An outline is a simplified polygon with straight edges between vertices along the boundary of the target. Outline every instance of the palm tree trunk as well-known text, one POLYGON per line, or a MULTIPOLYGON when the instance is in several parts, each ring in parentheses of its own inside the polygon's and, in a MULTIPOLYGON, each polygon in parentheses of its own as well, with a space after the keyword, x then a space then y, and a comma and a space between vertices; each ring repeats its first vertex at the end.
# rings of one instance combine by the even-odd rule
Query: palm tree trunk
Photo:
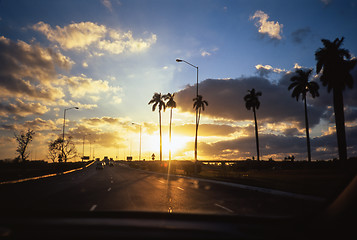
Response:
POLYGON ((195 175, 197 175, 197 150, 198 134, 199 119, 200 115, 200 109, 196 109, 196 121, 195 138, 195 162, 194 167, 195 175))
POLYGON ((347 160, 347 149, 345 130, 344 108, 344 107, 342 91, 343 90, 337 89, 333 89, 333 99, 334 105, 335 121, 336 127, 337 141, 338 145, 339 159, 344 162, 347 160))
POLYGON ((161 122, 161 110, 159 110, 159 122, 160 136, 160 164, 162 161, 162 137, 161 122))
POLYGON ((307 146, 308 158, 308 162, 311 162, 311 150, 310 145, 309 128, 308 117, 307 110, 306 95, 304 98, 305 115, 305 120, 306 132, 307 146))
POLYGON ((198 111, 196 108, 196 119, 195 134, 195 139, 194 154, 194 158, 196 162, 197 160, 197 141, 198 125, 198 111))
POLYGON ((258 162, 260 160, 259 145, 258 130, 257 122, 256 118, 256 114, 255 107, 253 107, 254 118, 255 124, 255 128, 256 142, 257 154, 257 158, 258 162))
POLYGON ((170 145, 169 152, 169 164, 171 161, 171 147, 172 149, 171 142, 171 130, 172 116, 172 109, 171 107, 170 114, 170 118, 169 133, 169 147, 170 145))

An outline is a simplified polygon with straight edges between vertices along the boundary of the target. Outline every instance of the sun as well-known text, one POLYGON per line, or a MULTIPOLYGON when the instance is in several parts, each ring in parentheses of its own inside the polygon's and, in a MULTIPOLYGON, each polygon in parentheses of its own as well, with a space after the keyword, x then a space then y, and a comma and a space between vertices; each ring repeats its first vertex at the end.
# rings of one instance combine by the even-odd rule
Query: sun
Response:
MULTIPOLYGON (((193 141, 192 137, 179 135, 172 135, 171 146, 169 140, 169 136, 165 134, 165 135, 162 136, 162 143, 163 159, 169 159, 169 151, 171 147, 172 160, 173 159, 175 159, 175 154, 180 152, 180 151, 184 150, 187 145, 188 142, 193 141)), ((159 134, 155 134, 151 135, 148 135, 144 137, 143 138, 143 151, 148 152, 154 153, 157 157, 159 156, 160 146, 160 138, 159 134)))
POLYGON ((172 154, 178 153, 179 151, 184 150, 185 147, 187 146, 188 142, 192 141, 192 137, 184 136, 172 136, 172 137, 171 145, 170 145, 168 140, 168 144, 169 150, 171 146, 172 154))

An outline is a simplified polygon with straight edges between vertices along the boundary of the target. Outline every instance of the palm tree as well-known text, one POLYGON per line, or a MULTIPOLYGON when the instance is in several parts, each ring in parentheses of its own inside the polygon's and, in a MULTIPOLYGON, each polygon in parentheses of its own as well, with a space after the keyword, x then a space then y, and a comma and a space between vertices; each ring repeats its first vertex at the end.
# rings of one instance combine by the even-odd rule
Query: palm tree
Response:
POLYGON ((308 120, 307 107, 306 96, 307 92, 309 92, 313 98, 320 96, 318 92, 319 86, 316 82, 309 81, 309 78, 312 71, 312 69, 307 69, 309 70, 305 71, 301 69, 297 69, 296 72, 297 75, 293 76, 290 80, 293 82, 289 85, 288 90, 289 90, 293 89, 292 96, 293 97, 295 97, 297 101, 299 100, 299 96, 301 95, 304 102, 305 116, 306 136, 307 142, 308 162, 311 162, 311 150, 310 146, 309 127, 308 120))
POLYGON ((357 59, 352 57, 347 49, 340 48, 343 42, 344 38, 339 39, 337 38, 332 42, 325 39, 321 40, 324 46, 323 48, 319 48, 315 53, 315 58, 317 62, 316 67, 316 72, 320 73, 323 69, 320 79, 324 87, 327 86, 328 92, 333 91, 333 99, 335 119, 338 147, 339 159, 343 161, 347 160, 347 152, 345 130, 344 108, 343 97, 343 91, 347 85, 351 89, 353 86, 353 79, 350 72, 356 64, 357 59))
POLYGON ((165 112, 166 105, 165 107, 165 103, 163 100, 163 95, 162 97, 161 93, 154 93, 153 97, 152 98, 149 102, 148 104, 153 104, 152 109, 152 111, 156 111, 155 110, 158 105, 159 113, 159 120, 160 138, 160 163, 162 160, 162 138, 161 121, 161 112, 162 108, 165 112))
POLYGON ((176 108, 176 103, 174 99, 175 93, 171 94, 172 93, 167 93, 167 94, 163 96, 163 99, 167 101, 166 103, 166 107, 169 108, 170 108, 170 115, 169 132, 169 141, 170 145, 169 152, 169 161, 171 161, 171 134, 172 116, 172 112, 173 108, 176 108))
POLYGON ((201 111, 204 111, 205 109, 205 105, 208 106, 208 102, 204 100, 203 99, 202 95, 197 95, 197 97, 193 99, 194 102, 193 107, 196 111, 196 122, 195 139, 195 175, 197 172, 197 146, 198 128, 200 119, 201 111))
POLYGON ((244 101, 246 102, 246 106, 247 110, 253 109, 255 125, 256 144, 257 152, 257 160, 259 161, 260 159, 259 148, 258 129, 256 117, 256 109, 259 109, 260 103, 258 97, 263 95, 262 94, 261 92, 255 92, 255 91, 254 87, 252 90, 248 90, 248 94, 244 97, 244 101))

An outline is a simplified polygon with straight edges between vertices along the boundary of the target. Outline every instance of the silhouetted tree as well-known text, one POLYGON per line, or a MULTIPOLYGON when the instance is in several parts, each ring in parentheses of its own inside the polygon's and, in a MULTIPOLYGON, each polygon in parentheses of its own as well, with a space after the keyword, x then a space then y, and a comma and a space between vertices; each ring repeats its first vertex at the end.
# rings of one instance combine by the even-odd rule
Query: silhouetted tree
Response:
POLYGON ((53 141, 49 143, 48 147, 49 147, 48 157, 54 162, 57 158, 59 162, 65 161, 66 162, 67 160, 75 158, 77 156, 77 152, 74 144, 72 140, 72 136, 68 136, 65 140, 63 144, 63 138, 59 137, 53 141), (63 147, 63 154, 62 151, 62 145, 63 147))
POLYGON ((152 111, 156 111, 155 110, 158 105, 159 115, 159 121, 160 139, 160 163, 162 160, 162 138, 161 121, 161 111, 163 108, 164 112, 166 107, 164 100, 163 102, 163 96, 160 94, 162 93, 154 93, 153 97, 152 98, 149 102, 148 105, 153 104, 152 109, 152 111))
POLYGON ((260 103, 258 97, 263 95, 262 94, 261 92, 255 92, 255 91, 254 87, 252 90, 248 90, 248 93, 244 98, 245 103, 247 110, 253 109, 255 125, 256 144, 257 152, 257 159, 259 162, 260 158, 259 147, 258 130, 258 127, 256 117, 256 109, 259 109, 260 103))
POLYGON ((171 94, 172 93, 168 93, 162 97, 166 100, 166 108, 170 108, 170 114, 169 131, 169 141, 170 145, 169 152, 169 161, 171 161, 171 135, 172 117, 172 112, 173 108, 176 108, 176 103, 174 99, 175 93, 171 94))
POLYGON ((195 139, 195 175, 197 172, 197 146, 198 130, 200 119, 201 111, 204 111, 205 109, 205 105, 208 106, 208 102, 204 100, 203 99, 202 95, 197 95, 197 97, 193 99, 194 102, 193 107, 196 111, 196 122, 195 139))
POLYGON ((293 82, 289 85, 288 90, 289 90, 293 89, 292 96, 294 99, 295 97, 298 102, 300 95, 301 95, 304 102, 305 118, 306 136, 307 142, 308 162, 311 162, 311 148, 310 146, 309 127, 307 109, 307 105, 306 96, 307 92, 309 92, 313 98, 320 96, 318 92, 319 86, 316 82, 310 81, 309 80, 310 75, 312 71, 312 69, 307 69, 309 70, 305 71, 301 69, 297 69, 296 72, 297 75, 293 76, 290 80, 293 82))
POLYGON ((14 136, 18 144, 16 151, 19 154, 18 159, 21 159, 22 162, 26 161, 29 155, 29 153, 26 153, 26 152, 28 145, 32 140, 35 133, 33 130, 29 129, 28 129, 26 133, 24 132, 22 132, 19 134, 14 133, 14 136))
POLYGON ((343 42, 344 38, 340 39, 336 38, 333 42, 325 39, 321 40, 324 46, 323 48, 319 48, 315 53, 315 58, 317 62, 316 67, 316 72, 320 73, 323 69, 320 79, 324 87, 326 85, 329 93, 332 89, 333 95, 333 99, 335 119, 338 147, 339 155, 339 159, 343 161, 347 160, 347 149, 345 131, 344 106, 343 97, 343 91, 346 87, 353 88, 353 79, 350 72, 356 64, 357 60, 356 57, 352 59, 350 54, 347 49, 340 48, 343 42))

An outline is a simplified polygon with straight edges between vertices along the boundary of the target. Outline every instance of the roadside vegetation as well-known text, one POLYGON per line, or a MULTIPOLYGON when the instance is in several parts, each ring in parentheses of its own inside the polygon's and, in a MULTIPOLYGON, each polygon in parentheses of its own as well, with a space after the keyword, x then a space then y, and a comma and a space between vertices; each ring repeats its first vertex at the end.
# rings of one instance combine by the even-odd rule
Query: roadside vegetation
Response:
POLYGON ((6 181, 22 179, 41 176, 56 173, 60 174, 67 171, 84 167, 92 162, 82 162, 50 163, 43 161, 27 161, 23 162, 7 161, 0 160, 0 182, 4 182, 6 181))

